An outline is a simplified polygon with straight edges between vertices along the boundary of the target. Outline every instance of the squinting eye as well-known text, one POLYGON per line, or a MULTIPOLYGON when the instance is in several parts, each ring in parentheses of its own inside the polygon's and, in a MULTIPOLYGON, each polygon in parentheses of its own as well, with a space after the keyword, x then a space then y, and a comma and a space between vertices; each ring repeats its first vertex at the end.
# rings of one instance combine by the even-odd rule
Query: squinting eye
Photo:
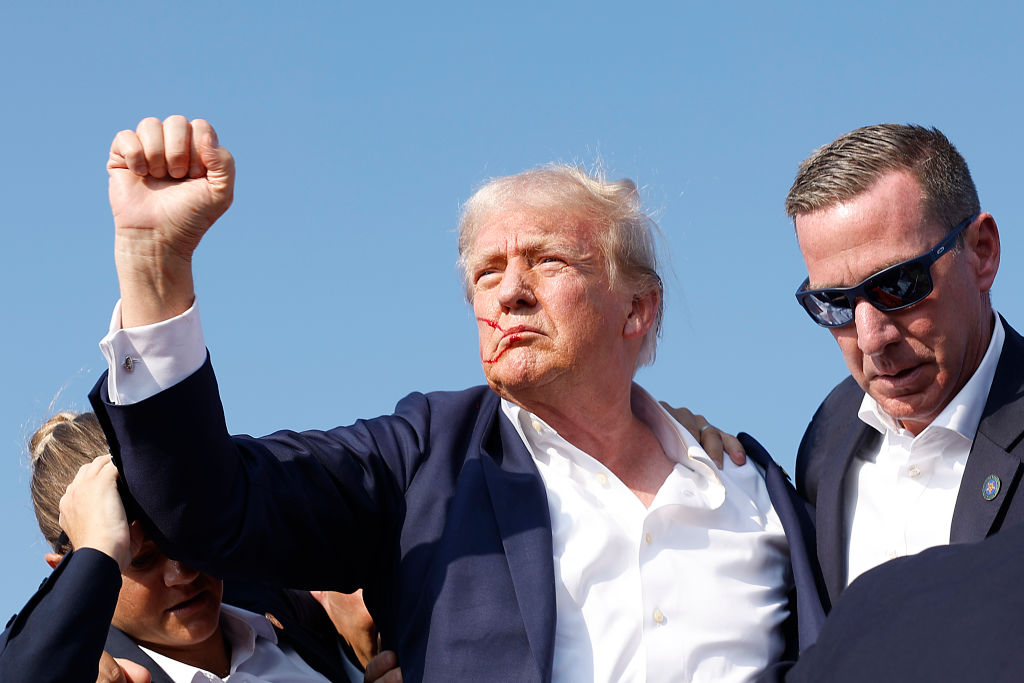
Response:
POLYGON ((157 556, 155 552, 144 552, 132 558, 130 565, 134 569, 144 569, 151 565, 155 560, 157 556))
POLYGON ((482 271, 475 276, 474 283, 479 286, 481 285, 486 286, 490 283, 493 283, 496 279, 500 277, 500 272, 492 270, 488 270, 486 271, 482 271))

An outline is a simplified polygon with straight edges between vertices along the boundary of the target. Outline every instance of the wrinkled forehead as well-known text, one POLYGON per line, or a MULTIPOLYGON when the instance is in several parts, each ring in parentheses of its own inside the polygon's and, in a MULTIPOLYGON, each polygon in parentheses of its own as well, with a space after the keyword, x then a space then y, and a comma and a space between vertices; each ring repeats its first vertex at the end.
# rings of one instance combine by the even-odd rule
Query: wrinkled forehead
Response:
POLYGON ((471 259, 485 258, 496 254, 517 251, 528 252, 547 247, 556 247, 577 252, 589 252, 598 249, 599 232, 594 226, 594 222, 579 213, 557 207, 542 209, 530 206, 516 206, 492 212, 481 220, 468 246, 467 256, 471 259))

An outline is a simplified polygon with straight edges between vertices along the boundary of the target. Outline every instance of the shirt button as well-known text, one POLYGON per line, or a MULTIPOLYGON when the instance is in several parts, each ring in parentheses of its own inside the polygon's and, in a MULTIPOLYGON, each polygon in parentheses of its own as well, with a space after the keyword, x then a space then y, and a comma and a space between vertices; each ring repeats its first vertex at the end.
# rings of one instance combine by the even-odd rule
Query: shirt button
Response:
POLYGON ((912 478, 916 478, 920 476, 921 472, 920 468, 916 465, 909 466, 907 471, 908 475, 912 478))
POLYGON ((664 613, 659 609, 655 609, 652 616, 654 621, 659 624, 664 624, 666 620, 664 613))
POLYGON ((652 536, 649 532, 645 534, 645 540, 647 544, 651 544, 652 542, 652 536))
POLYGON ((900 552, 894 549, 890 550, 888 554, 890 559, 895 559, 899 557, 900 557, 900 552))
POLYGON ((543 431, 543 427, 542 423, 537 420, 533 420, 531 424, 531 425, 535 431, 539 433, 543 431))
POLYGON ((603 473, 598 473, 595 478, 598 483, 603 486, 607 486, 608 479, 607 475, 603 473))

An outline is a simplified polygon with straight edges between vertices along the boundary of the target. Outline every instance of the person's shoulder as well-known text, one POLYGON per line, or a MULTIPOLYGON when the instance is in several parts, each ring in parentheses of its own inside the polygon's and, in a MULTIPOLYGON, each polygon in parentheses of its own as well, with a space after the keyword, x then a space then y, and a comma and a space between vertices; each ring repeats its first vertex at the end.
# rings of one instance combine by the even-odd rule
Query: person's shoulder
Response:
POLYGON ((814 418, 829 414, 835 411, 857 410, 863 400, 864 392, 853 377, 849 375, 834 387, 822 402, 814 418))
POLYGON ((447 413, 454 412, 463 413, 494 408, 498 405, 499 398, 487 385, 478 385, 467 389, 410 393, 399 402, 395 412, 401 412, 403 408, 407 409, 411 407, 435 413, 447 413))

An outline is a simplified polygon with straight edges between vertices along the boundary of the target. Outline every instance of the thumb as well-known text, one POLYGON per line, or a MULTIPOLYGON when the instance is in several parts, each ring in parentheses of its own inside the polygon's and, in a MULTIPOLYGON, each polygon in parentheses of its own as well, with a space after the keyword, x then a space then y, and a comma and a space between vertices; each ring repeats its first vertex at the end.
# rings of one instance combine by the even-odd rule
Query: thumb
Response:
POLYGON ((119 658, 115 658, 115 662, 120 666, 124 674, 126 683, 152 683, 152 678, 151 674, 146 668, 139 664, 130 660, 119 658))
POLYGON ((207 169, 207 178, 211 183, 221 180, 233 181, 234 165, 233 157, 228 150, 220 145, 215 132, 211 130, 202 139, 199 149, 202 160, 207 169))

